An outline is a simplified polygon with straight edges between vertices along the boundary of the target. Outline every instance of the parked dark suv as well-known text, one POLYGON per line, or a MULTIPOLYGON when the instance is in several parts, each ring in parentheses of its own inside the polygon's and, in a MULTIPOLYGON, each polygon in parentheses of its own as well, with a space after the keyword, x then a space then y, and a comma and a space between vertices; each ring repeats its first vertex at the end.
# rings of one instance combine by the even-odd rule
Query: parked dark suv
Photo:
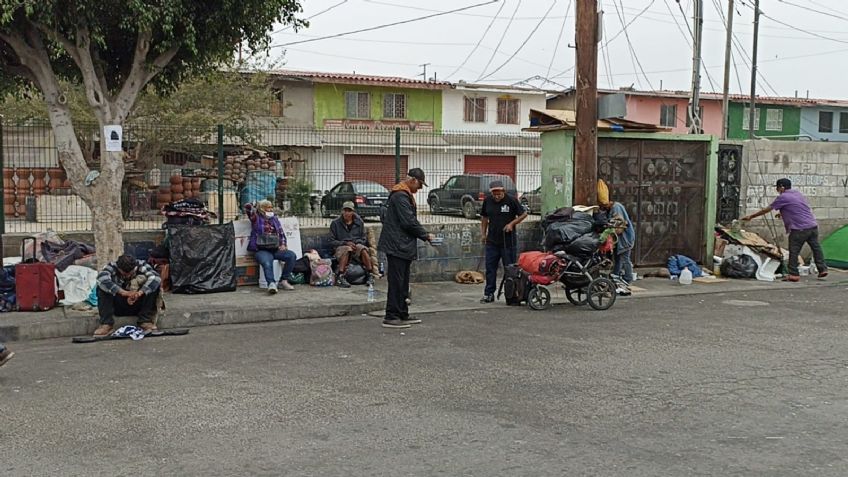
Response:
POLYGON ((449 213, 459 213, 470 219, 476 218, 481 210, 483 200, 489 193, 489 185, 492 181, 499 180, 503 182, 507 194, 513 197, 517 196, 516 187, 511 177, 505 175, 491 174, 463 174, 450 177, 441 187, 432 190, 428 196, 428 204, 432 214, 449 213))

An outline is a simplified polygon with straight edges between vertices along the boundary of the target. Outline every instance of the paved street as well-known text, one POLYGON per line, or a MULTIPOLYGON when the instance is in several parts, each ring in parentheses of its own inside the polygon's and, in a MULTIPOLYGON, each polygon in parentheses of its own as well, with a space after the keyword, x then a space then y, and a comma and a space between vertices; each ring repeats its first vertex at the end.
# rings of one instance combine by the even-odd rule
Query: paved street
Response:
POLYGON ((13 344, 18 357, 0 370, 0 471, 5 475, 392 475, 556 476, 561 475, 639 476, 843 476, 848 474, 848 398, 845 389, 848 378, 848 291, 845 284, 819 288, 622 300, 608 312, 594 312, 564 305, 544 312, 493 304, 490 312, 474 311, 424 315, 425 323, 405 332, 380 329, 377 318, 366 317, 196 328, 188 336, 74 345, 64 339, 13 344))

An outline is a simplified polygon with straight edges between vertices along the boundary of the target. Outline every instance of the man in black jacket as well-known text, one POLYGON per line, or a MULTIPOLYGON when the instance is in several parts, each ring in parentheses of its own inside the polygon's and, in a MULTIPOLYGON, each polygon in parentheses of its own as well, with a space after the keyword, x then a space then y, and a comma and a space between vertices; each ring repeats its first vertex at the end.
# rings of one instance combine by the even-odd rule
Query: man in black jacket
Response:
POLYGON ((350 286, 345 277, 348 265, 352 258, 359 261, 368 275, 367 284, 373 284, 373 278, 371 274, 372 266, 369 253, 364 222, 355 212, 355 206, 351 200, 343 203, 341 215, 330 224, 330 244, 334 250, 334 254, 338 262, 338 270, 337 285, 343 288, 349 288, 350 286))
POLYGON ((383 226, 378 246, 387 256, 387 270, 388 292, 385 317, 381 326, 388 328, 407 328, 422 321, 410 317, 406 300, 409 287, 410 268, 413 260, 417 259, 417 239, 429 242, 435 237, 426 231, 417 219, 417 208, 414 195, 417 191, 426 185, 424 172, 419 167, 409 170, 407 179, 392 188, 382 219, 383 226))

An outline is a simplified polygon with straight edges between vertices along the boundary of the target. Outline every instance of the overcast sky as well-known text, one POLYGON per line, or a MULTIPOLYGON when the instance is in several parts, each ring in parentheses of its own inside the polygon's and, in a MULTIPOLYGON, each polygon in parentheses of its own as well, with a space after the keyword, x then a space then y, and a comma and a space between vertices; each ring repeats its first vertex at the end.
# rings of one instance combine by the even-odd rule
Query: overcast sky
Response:
MULTIPOLYGON (((414 77, 422 72, 421 64, 428 63, 427 76, 437 75, 440 80, 509 84, 526 81, 533 85, 554 89, 573 86, 574 76, 574 3, 570 0, 444 0, 303 0, 305 17, 312 17, 310 27, 297 32, 279 28, 273 35, 274 55, 284 54, 285 68, 414 77), (484 5, 464 11, 378 30, 286 46, 282 45, 447 11, 478 4, 484 5), (538 76, 552 81, 530 80, 538 76)), ((759 53, 759 95, 806 96, 808 89, 810 97, 848 99, 848 3, 844 0, 762 0, 759 53)), ((688 29, 692 22, 693 0, 618 0, 602 0, 604 31, 598 62, 599 86, 615 88, 630 86, 645 90, 689 90, 691 86, 692 40, 688 29)), ((703 74, 702 91, 718 91, 722 88, 727 0, 704 0, 704 32, 703 63, 710 75, 703 74)), ((734 31, 737 42, 733 58, 736 68, 731 75, 731 92, 748 94, 750 87, 750 59, 753 35, 753 1, 736 0, 734 31)))

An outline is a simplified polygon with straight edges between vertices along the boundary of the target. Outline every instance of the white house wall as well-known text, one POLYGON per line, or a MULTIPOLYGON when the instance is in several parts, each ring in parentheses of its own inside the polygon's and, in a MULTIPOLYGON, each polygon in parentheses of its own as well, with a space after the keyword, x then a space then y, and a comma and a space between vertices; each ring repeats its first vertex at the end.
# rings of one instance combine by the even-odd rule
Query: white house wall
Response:
POLYGON ((500 91, 484 91, 472 89, 443 90, 443 114, 442 123, 444 131, 468 131, 489 133, 506 132, 520 132, 522 128, 529 127, 529 117, 530 109, 546 109, 545 93, 516 93, 510 90, 500 91), (506 95, 520 101, 520 124, 497 124, 497 98, 506 95), (487 98, 486 122, 464 122, 464 100, 465 96, 478 98, 483 97, 487 98))

